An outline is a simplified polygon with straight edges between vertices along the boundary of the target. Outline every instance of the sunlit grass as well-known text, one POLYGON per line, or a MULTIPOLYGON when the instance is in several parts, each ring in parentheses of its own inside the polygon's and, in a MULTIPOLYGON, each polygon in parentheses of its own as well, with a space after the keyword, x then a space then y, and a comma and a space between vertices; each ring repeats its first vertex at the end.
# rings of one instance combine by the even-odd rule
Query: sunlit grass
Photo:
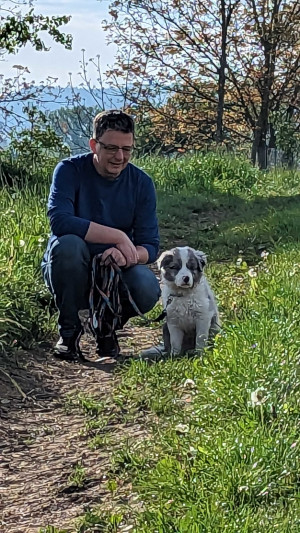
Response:
POLYGON ((49 297, 42 281, 40 270, 40 263, 49 233, 49 228, 46 216, 46 186, 36 186, 18 191, 6 189, 0 191, 1 224, 0 229, 0 264, 1 286, 0 313, 0 347, 5 348, 21 343, 28 345, 44 331, 48 328, 47 323, 49 316, 47 309, 47 301, 49 297), (40 307, 40 301, 46 298, 44 307, 40 307))
POLYGON ((300 361, 299 300, 300 253, 292 248, 257 258, 256 264, 250 268, 246 263, 214 266, 209 273, 222 309, 223 331, 217 337, 213 348, 207 350, 203 358, 171 360, 149 365, 143 362, 133 362, 129 369, 121 371, 121 383, 112 401, 121 404, 128 409, 147 412, 152 423, 151 436, 139 442, 131 441, 113 456, 116 479, 130 481, 135 498, 131 518, 135 532, 234 532, 296 532, 300 525, 299 486, 299 423, 300 391, 298 370, 300 361), (136 502, 142 502, 142 511, 135 511, 136 502), (257 390, 264 391, 260 397, 257 390))
MULTIPOLYGON (((90 531, 117 532, 124 530, 143 533, 297 533, 300 525, 299 425, 300 391, 299 371, 300 355, 299 310, 300 288, 300 260, 299 173, 277 172, 262 173, 245 163, 209 154, 176 160, 147 159, 140 162, 155 178, 158 188, 158 208, 163 248, 186 244, 207 251, 209 262, 206 272, 218 300, 222 321, 222 331, 202 358, 185 358, 150 364, 134 361, 119 371, 119 384, 104 404, 86 395, 78 398, 77 403, 89 418, 85 430, 90 436, 90 447, 110 449, 109 423, 115 415, 147 424, 144 438, 127 440, 112 456, 112 466, 106 485, 111 494, 113 511, 88 510, 76 527, 76 532, 85 533, 90 531), (128 487, 127 504, 120 504, 119 492, 128 487)), ((0 347, 4 349, 20 344, 28 345, 50 333, 55 325, 46 306, 49 299, 40 274, 40 263, 49 231, 46 215, 47 186, 41 185, 21 190, 4 189, 0 191, 1 226, 0 243, 1 302, 0 307, 0 347)), ((48 526, 47 532, 61 530, 48 526)), ((152 313, 158 315, 159 306, 152 313)))

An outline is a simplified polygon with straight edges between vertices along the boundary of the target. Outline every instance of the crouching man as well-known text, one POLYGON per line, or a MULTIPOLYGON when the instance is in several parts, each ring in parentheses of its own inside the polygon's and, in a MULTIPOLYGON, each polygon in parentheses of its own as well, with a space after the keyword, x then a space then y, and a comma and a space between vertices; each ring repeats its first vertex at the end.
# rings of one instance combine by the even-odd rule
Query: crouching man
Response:
MULTIPOLYGON (((158 253, 159 245, 159 236, 156 209, 156 196, 153 181, 147 174, 129 161, 134 147, 134 121, 127 113, 115 110, 99 113, 95 118, 93 124, 93 136, 90 140, 91 153, 74 156, 60 162, 54 170, 48 204, 48 215, 52 232, 42 263, 42 270, 46 285, 53 295, 59 312, 58 325, 60 337, 55 348, 56 352, 69 359, 75 359, 81 354, 79 342, 82 334, 82 328, 78 312, 89 307, 88 298, 91 279, 90 275, 92 259, 97 254, 102 254, 102 264, 111 256, 115 262, 123 271, 123 278, 139 310, 144 313, 152 309, 160 296, 159 282, 154 274, 145 264, 155 262, 158 253)), ((103 332, 97 336, 97 351, 100 356, 115 357, 120 353, 116 334, 108 336, 103 332)), ((128 299, 123 294, 122 305, 122 327, 128 319, 136 314, 128 299)))

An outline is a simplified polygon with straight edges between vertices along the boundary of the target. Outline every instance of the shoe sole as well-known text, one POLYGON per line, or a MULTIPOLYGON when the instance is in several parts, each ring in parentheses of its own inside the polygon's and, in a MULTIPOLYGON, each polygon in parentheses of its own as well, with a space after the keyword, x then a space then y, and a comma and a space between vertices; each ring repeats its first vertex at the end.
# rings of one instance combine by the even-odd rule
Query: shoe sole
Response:
POLYGON ((58 349, 54 348, 53 355, 62 360, 68 361, 71 362, 86 361, 86 359, 81 352, 79 355, 78 353, 73 353, 62 351, 58 349))

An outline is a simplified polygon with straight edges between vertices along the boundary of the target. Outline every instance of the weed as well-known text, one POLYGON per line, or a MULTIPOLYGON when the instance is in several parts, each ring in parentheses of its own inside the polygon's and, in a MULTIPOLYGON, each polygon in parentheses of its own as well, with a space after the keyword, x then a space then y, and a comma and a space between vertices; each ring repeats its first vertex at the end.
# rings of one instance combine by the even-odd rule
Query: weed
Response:
POLYGON ((79 488, 83 487, 86 480, 86 472, 84 468, 80 462, 79 462, 74 465, 74 466, 72 471, 68 478, 68 486, 79 488))
POLYGON ((121 514, 105 512, 98 513, 90 510, 87 510, 84 516, 82 516, 78 522, 78 533, 89 533, 92 531, 99 533, 117 533, 119 530, 119 525, 121 524, 123 519, 123 515, 121 514))

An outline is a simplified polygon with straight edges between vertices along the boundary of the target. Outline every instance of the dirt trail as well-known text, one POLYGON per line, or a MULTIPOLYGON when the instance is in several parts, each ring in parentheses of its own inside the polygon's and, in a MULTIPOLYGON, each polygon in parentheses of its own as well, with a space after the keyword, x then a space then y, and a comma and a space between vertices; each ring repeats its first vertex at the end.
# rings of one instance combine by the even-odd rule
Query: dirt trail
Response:
MULTIPOLYGON (((74 519, 84 512, 87 507, 92 508, 102 503, 109 502, 110 494, 106 487, 106 477, 111 464, 108 448, 92 451, 89 446, 89 438, 84 430, 86 419, 85 414, 78 408, 68 409, 69 398, 78 394, 91 395, 98 399, 107 398, 112 391, 115 384, 115 363, 111 360, 101 363, 96 363, 94 353, 94 341, 88 337, 83 342, 83 349, 91 362, 84 364, 72 364, 59 360, 52 355, 50 349, 20 352, 10 359, 9 367, 6 360, 0 358, 0 531, 4 533, 38 533, 40 528, 49 524, 63 528, 68 528, 74 519), (69 477, 77 463, 85 468, 85 482, 81 489, 70 486, 69 477)), ((128 327, 120 341, 122 352, 129 355, 156 342, 160 331, 128 327)), ((116 424, 111 430, 119 443, 126 433, 137 435, 142 431, 137 421, 135 428, 116 424)), ((67 531, 75 531, 71 528, 67 531)))

